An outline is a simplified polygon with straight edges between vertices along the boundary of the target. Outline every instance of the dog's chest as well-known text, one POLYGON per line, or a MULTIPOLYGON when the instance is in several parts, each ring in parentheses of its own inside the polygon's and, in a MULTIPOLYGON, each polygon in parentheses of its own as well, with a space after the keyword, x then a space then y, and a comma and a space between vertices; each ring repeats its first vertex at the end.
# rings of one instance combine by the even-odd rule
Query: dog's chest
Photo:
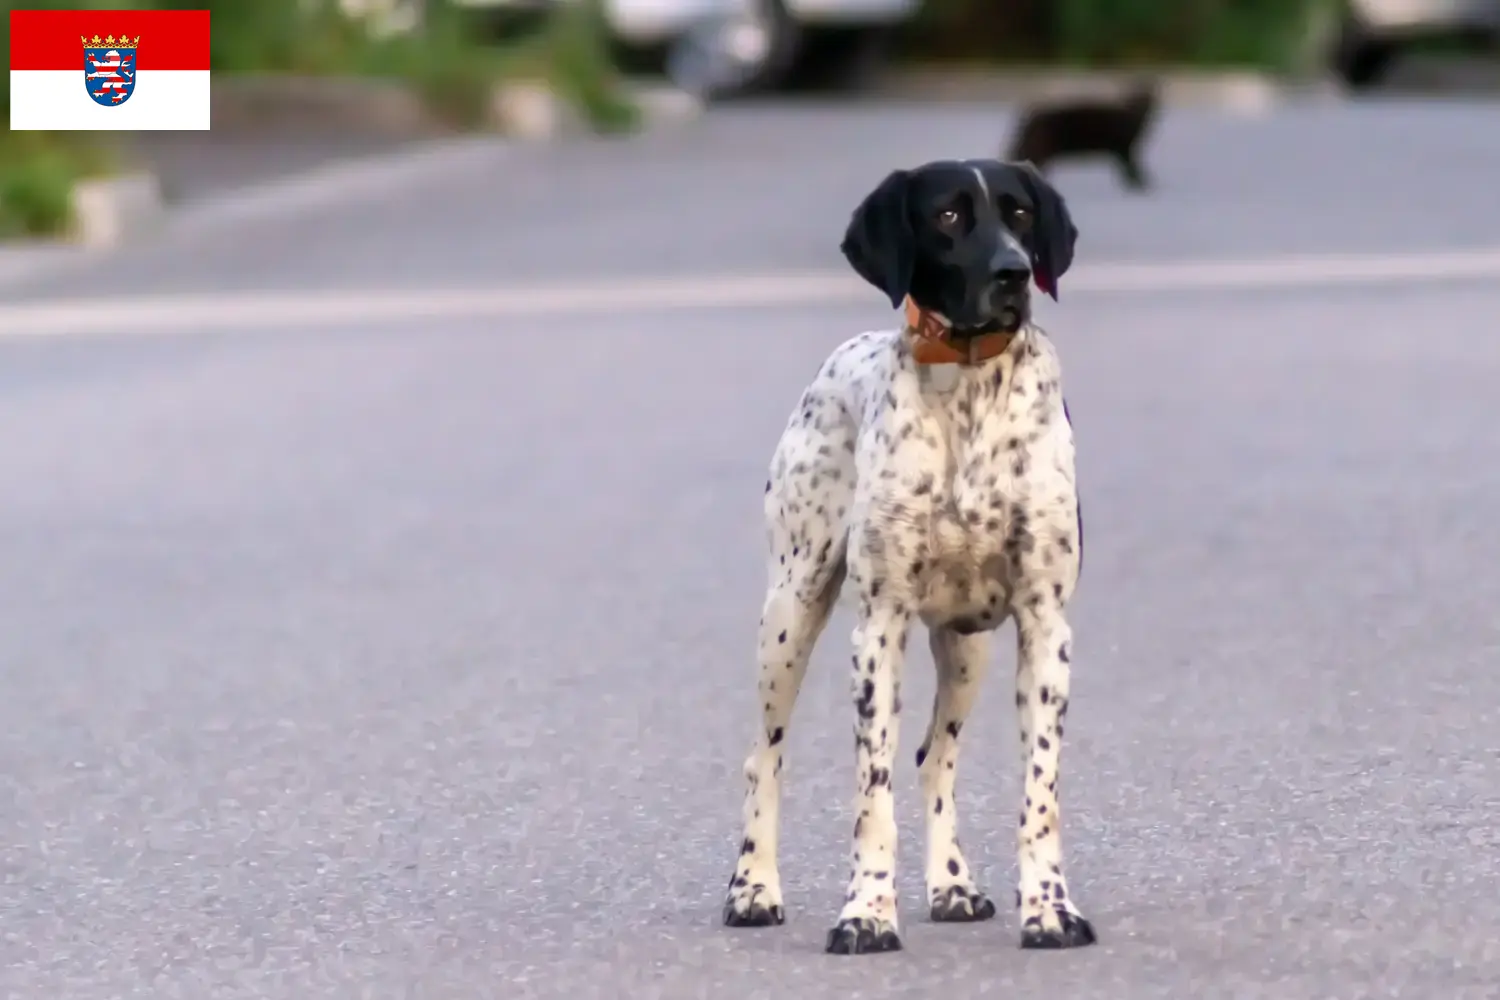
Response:
POLYGON ((911 371, 894 384, 885 425, 891 440, 870 493, 866 539, 873 567, 913 601, 929 624, 949 624, 966 631, 998 627, 1041 539, 1057 533, 1052 521, 1069 521, 1076 516, 1072 479, 1071 436, 1067 428, 1052 425, 1061 403, 1056 378, 1040 378, 1023 354, 1018 365, 1009 355, 977 371, 936 365, 911 371))

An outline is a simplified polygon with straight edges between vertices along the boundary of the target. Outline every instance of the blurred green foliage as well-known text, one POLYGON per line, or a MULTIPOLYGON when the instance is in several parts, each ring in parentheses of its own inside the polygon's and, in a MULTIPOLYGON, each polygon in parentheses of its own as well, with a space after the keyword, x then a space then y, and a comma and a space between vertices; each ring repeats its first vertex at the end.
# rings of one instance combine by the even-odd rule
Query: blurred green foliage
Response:
POLYGON ((418 88, 435 110, 457 126, 475 126, 486 113, 491 87, 497 80, 519 74, 542 77, 578 104, 586 119, 602 130, 631 125, 633 107, 618 96, 614 71, 604 40, 603 23, 595 0, 569 4, 536 35, 503 46, 489 45, 471 15, 446 0, 425 0, 421 26, 413 32, 379 36, 368 31, 365 24, 344 14, 334 0, 153 0, 148 6, 170 9, 210 9, 212 20, 212 67, 226 73, 351 74, 406 80, 418 88))
POLYGON ((112 143, 92 138, 91 133, 30 131, 8 132, 0 142, 0 237, 35 236, 57 233, 66 229, 72 220, 72 189, 78 181, 108 173, 115 160, 116 151, 112 143))
MULTIPOLYGON (((109 136, 90 133, 62 132, 13 132, 8 129, 0 143, 0 237, 31 236, 55 233, 66 228, 71 220, 71 196, 76 181, 107 172, 117 153, 109 136)), ((0 21, 0 41, 9 52, 9 12, 13 9, 118 9, 121 5, 113 0, 22 0, 5 4, 5 16, 0 21)), ((10 106, 9 73, 0 78, 0 101, 8 123, 10 106)))
POLYGON ((605 132, 625 132, 634 129, 640 121, 639 107, 622 96, 609 42, 607 25, 599 0, 577 0, 564 6, 550 17, 537 42, 546 76, 559 93, 578 107, 597 130, 605 132))
POLYGON ((906 54, 923 60, 952 59, 981 61, 1058 62, 1075 65, 1103 67, 1161 64, 1253 66, 1274 69, 1286 69, 1298 56, 1308 22, 1320 0, 1003 0, 925 0, 903 48, 906 54))
MULTIPOLYGON (((209 9, 212 20, 211 68, 220 73, 353 74, 409 80, 455 125, 474 125, 484 113, 491 83, 517 73, 545 79, 578 103, 586 118, 602 129, 626 128, 635 121, 632 105, 620 96, 597 0, 566 4, 537 34, 504 46, 488 45, 470 17, 447 0, 425 0, 422 26, 414 32, 377 37, 360 21, 346 16, 334 0, 12 0, 5 9, 21 6, 27 9, 209 9)), ((3 102, 9 115, 9 76, 3 77, 3 102)), ((8 51, 9 16, 0 22, 8 51)))

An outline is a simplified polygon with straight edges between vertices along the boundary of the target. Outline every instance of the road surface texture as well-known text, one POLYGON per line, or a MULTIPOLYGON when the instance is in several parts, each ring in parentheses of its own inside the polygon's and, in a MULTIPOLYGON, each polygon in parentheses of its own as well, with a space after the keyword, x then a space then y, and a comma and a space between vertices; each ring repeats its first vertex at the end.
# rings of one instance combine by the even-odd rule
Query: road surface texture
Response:
MULTIPOLYGON (((922 907, 920 801, 912 758, 933 690, 925 643, 914 642, 897 787, 905 952, 861 958, 825 957, 820 947, 842 897, 854 780, 846 670, 850 612, 840 609, 817 652, 788 742, 782 867, 790 919, 778 929, 728 931, 718 913, 739 838, 740 769, 756 717, 752 642, 762 591, 760 499, 767 457, 801 387, 839 339, 889 319, 879 300, 693 309, 640 306, 611 315, 290 324, 248 309, 219 332, 151 334, 132 325, 130 295, 184 291, 526 286, 633 274, 701 276, 837 267, 836 241, 851 204, 908 150, 980 154, 992 145, 992 112, 763 107, 714 116, 699 130, 511 153, 379 201, 157 246, 7 291, 0 326, 0 995, 28 1000, 808 998, 1493 998, 1500 975, 1500 574, 1493 564, 1500 290, 1493 278, 1078 292, 1048 307, 1076 428, 1087 532, 1063 788, 1072 887, 1102 942, 1080 952, 1022 953, 1010 910, 986 925, 933 926, 922 907), (83 295, 114 325, 100 336, 7 337, 25 304, 83 295)), ((1135 199, 1101 169, 1062 171, 1089 261, 1260 259, 1307 251, 1423 251, 1500 244, 1500 133, 1489 105, 1292 108, 1263 119, 1172 117, 1151 154, 1161 192, 1135 199)), ((1008 627, 988 689, 966 733, 959 797, 964 843, 982 884, 1004 901, 1014 878, 1015 770, 1008 627)))
MULTIPOLYGON (((836 247, 854 202, 893 167, 942 156, 995 156, 1014 118, 1006 108, 812 104, 792 109, 770 105, 712 115, 698 127, 670 129, 637 141, 598 139, 542 149, 495 148, 493 157, 465 157, 454 171, 412 185, 392 200, 305 212, 294 219, 133 249, 121 259, 9 295, 109 297, 127 293, 215 288, 346 289, 520 284, 619 277, 845 267, 836 247)), ((1500 130, 1500 103, 1456 101, 1310 105, 1259 118, 1184 110, 1163 118, 1146 160, 1160 187, 1156 197, 1129 198, 1106 167, 1062 167, 1057 174, 1081 220, 1080 258, 1089 261, 1259 256, 1302 252, 1393 251, 1500 244, 1500 200, 1492 197, 1500 130)))
POLYGON ((364 130, 332 130, 290 126, 212 130, 208 132, 168 131, 133 134, 130 151, 137 162, 157 175, 165 197, 173 202, 189 202, 342 161, 401 148, 416 138, 364 130))

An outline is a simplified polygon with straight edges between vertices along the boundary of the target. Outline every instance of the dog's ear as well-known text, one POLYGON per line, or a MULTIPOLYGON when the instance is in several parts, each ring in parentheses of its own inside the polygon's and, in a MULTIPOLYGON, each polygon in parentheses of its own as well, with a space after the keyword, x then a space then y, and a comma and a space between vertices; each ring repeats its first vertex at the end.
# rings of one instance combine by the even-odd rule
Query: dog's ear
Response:
POLYGON ((893 308, 899 306, 909 291, 915 262, 915 234, 910 221, 907 200, 910 173, 898 169, 889 175, 863 201, 853 213, 840 248, 849 263, 862 278, 888 295, 893 308))
POLYGON ((1058 281, 1071 265, 1078 233, 1062 196, 1030 161, 1022 161, 1013 165, 1020 171, 1022 180, 1033 200, 1036 212, 1034 233, 1035 259, 1033 267, 1034 279, 1039 289, 1057 300, 1058 294, 1058 281))

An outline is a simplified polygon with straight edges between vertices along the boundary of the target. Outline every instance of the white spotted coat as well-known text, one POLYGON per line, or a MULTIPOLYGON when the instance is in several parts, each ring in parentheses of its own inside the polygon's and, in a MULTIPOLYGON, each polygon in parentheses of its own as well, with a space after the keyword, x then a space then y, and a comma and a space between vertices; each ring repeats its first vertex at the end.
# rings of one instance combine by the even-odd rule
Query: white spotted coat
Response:
POLYGON ((1019 815, 1019 902, 1024 942, 1092 932, 1075 907, 1063 873, 1058 779, 1063 720, 1068 706, 1071 633, 1064 612, 1079 576, 1082 544, 1072 429, 1062 397, 1058 354, 1042 329, 1028 325, 1000 356, 975 366, 916 365, 902 331, 865 332, 836 348, 803 393, 774 452, 764 498, 769 540, 768 581, 758 640, 761 725, 747 762, 741 851, 725 904, 725 922, 735 925, 781 924, 784 914, 778 863, 780 782, 787 725, 813 648, 845 583, 857 605, 850 676, 855 710, 857 803, 847 895, 832 935, 865 936, 899 948, 894 878, 897 835, 890 778, 897 751, 901 680, 910 630, 918 619, 926 626, 939 680, 933 713, 917 755, 926 816, 926 888, 934 920, 975 920, 993 916, 996 908, 976 886, 958 841, 954 790, 960 733, 988 668, 991 630, 1014 619, 1018 638, 1016 689, 1025 803, 1019 815))

